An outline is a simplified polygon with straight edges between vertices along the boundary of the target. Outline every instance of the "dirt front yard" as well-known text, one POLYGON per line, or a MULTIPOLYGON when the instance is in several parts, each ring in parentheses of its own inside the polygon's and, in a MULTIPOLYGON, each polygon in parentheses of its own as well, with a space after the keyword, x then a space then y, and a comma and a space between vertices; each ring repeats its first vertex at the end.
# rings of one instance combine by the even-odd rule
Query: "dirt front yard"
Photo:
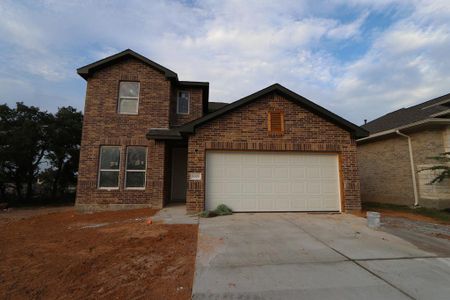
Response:
POLYGON ((193 281, 198 225, 182 225, 150 224, 149 219, 156 211, 148 209, 116 212, 107 212, 84 214, 65 208, 58 212, 33 213, 20 211, 0 212, 0 299, 7 299, 107 299, 190 299, 193 281))

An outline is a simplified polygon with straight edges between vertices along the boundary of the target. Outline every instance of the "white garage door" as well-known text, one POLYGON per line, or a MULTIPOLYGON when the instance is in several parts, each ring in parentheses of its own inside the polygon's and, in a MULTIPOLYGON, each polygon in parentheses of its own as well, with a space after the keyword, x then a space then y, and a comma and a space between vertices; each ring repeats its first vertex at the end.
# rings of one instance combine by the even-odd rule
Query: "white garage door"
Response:
POLYGON ((206 209, 212 209, 223 203, 238 212, 253 211, 340 211, 340 194, 338 160, 337 154, 321 154, 290 152, 228 152, 208 151, 206 157, 206 209))

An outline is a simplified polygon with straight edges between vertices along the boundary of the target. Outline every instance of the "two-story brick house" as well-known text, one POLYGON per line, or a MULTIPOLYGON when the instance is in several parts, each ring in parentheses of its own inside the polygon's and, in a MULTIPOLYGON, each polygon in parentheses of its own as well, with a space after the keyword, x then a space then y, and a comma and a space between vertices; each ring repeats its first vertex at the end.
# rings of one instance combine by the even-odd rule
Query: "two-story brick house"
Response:
POLYGON ((78 69, 78 73, 87 81, 87 87, 76 204, 79 209, 115 209, 145 207, 160 208, 171 202, 185 202, 188 212, 199 211, 224 203, 236 211, 340 211, 360 209, 359 181, 356 157, 356 139, 368 136, 366 131, 278 84, 273 85, 230 104, 210 103, 208 98, 209 84, 205 82, 180 81, 176 73, 130 50, 125 51, 78 69))

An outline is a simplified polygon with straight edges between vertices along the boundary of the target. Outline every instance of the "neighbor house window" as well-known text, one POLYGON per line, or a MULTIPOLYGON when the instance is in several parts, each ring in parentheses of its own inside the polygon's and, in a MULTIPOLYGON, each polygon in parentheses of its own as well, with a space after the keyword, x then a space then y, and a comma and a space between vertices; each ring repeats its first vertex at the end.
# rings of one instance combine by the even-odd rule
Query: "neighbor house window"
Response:
POLYGON ((121 114, 138 114, 139 96, 139 82, 130 82, 124 81, 120 82, 119 93, 118 112, 121 114))
POLYGON ((102 146, 100 150, 100 158, 99 175, 98 184, 99 188, 112 189, 117 189, 119 186, 119 179, 120 157, 120 146, 102 146))
POLYGON ((141 189, 145 188, 147 149, 144 147, 127 147, 127 157, 126 166, 125 183, 125 187, 129 189, 141 189))
POLYGON ((269 112, 268 117, 268 131, 274 133, 283 133, 284 131, 284 116, 283 112, 269 112))
POLYGON ((185 91, 180 91, 178 92, 177 103, 177 114, 189 114, 189 108, 190 96, 189 92, 185 91))

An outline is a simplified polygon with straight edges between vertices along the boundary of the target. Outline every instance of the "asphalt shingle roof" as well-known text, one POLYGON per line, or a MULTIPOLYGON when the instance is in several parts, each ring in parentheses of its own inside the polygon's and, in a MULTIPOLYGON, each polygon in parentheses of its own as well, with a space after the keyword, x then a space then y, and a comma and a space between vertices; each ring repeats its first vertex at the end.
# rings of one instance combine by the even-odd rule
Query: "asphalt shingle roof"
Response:
MULTIPOLYGON (((274 84, 272 85, 241 99, 227 105, 226 105, 215 111, 205 115, 202 117, 187 123, 177 129, 181 135, 186 134, 190 134, 195 132, 195 128, 203 124, 221 116, 244 105, 257 100, 263 96, 271 93, 275 93, 279 94, 310 111, 311 111, 320 116, 352 133, 353 137, 360 138, 367 137, 369 133, 362 128, 348 121, 292 91, 278 84, 274 84)), ((157 139, 166 138, 167 136, 164 131, 151 129, 147 134, 147 138, 152 139, 157 139)), ((172 133, 169 137, 173 138, 172 133)))
POLYGON ((225 106, 229 104, 230 103, 218 102, 209 102, 208 105, 208 113, 211 113, 220 109, 225 106))
POLYGON ((396 128, 430 118, 434 114, 450 109, 449 105, 450 99, 450 93, 430 100, 407 108, 403 108, 392 112, 380 117, 361 126, 363 128, 367 130, 372 134, 396 128), (446 99, 449 101, 445 103, 446 99))

